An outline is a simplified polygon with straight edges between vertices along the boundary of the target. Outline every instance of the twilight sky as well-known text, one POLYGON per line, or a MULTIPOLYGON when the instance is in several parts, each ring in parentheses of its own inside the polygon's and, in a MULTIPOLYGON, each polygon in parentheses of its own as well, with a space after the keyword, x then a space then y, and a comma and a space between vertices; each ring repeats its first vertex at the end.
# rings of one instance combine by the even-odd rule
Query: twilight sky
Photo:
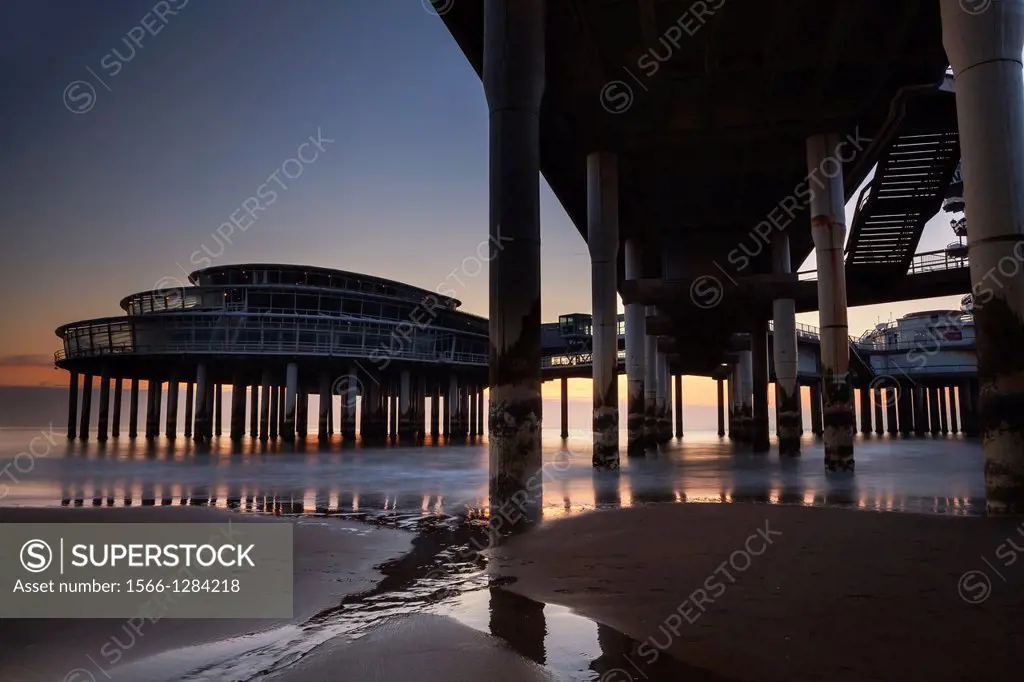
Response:
MULTIPOLYGON (((0 117, 7 133, 0 138, 0 223, 4 236, 0 307, 0 386, 66 385, 66 373, 52 369, 52 353, 60 346, 52 330, 68 321, 119 314, 118 302, 124 295, 178 279, 205 263, 268 262, 300 263, 367 272, 432 289, 448 279, 470 312, 487 315, 487 273, 463 264, 487 235, 487 112, 481 83, 440 21, 417 0, 112 0, 108 2, 5 0, 0 11, 0 117), (244 231, 236 229, 229 244, 211 235, 266 184, 277 193, 244 231), (311 136, 325 141, 302 149, 308 164, 280 169, 311 136)), ((590 310, 589 263, 586 246, 546 186, 542 184, 543 316, 551 322, 561 313, 590 310)), ((912 310, 958 305, 958 297, 851 309, 851 334, 912 310)), ((938 249, 954 238, 944 214, 930 222, 919 251, 938 249)), ((695 382, 694 402, 712 402, 711 383, 695 382)), ((816 313, 800 319, 817 325, 816 313)))

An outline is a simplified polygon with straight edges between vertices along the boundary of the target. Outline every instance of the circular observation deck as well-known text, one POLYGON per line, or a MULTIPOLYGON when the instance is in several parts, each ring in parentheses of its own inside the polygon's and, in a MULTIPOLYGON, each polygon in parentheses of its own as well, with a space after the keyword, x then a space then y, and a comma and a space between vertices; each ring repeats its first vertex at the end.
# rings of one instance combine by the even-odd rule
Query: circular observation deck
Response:
POLYGON ((302 364, 331 365, 344 360, 360 361, 365 373, 413 365, 437 365, 486 372, 489 345, 487 319, 459 311, 460 302, 443 289, 440 293, 368 275, 324 268, 273 264, 250 264, 206 268, 189 274, 188 283, 166 278, 158 282, 158 289, 131 294, 120 301, 126 315, 80 321, 60 326, 56 331, 64 346, 54 357, 57 367, 94 374, 104 369, 116 376, 168 375, 206 361, 217 374, 248 373, 271 364, 298 361, 302 364))

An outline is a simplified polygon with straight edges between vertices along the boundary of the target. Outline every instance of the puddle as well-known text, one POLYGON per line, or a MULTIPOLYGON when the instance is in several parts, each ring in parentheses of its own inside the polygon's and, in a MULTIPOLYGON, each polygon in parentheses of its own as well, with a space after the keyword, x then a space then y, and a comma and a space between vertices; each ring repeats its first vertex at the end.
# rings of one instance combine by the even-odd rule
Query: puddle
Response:
MULTIPOLYGON (((722 682, 726 679, 685 665, 634 640, 612 628, 580 616, 561 606, 539 603, 503 588, 511 580, 486 573, 487 559, 478 551, 502 539, 488 532, 487 520, 470 515, 455 517, 390 514, 358 518, 368 524, 402 528, 416 532, 410 552, 378 567, 385 577, 371 590, 344 598, 339 605, 321 612, 303 624, 292 624, 257 633, 166 652, 121 667, 115 679, 154 682, 253 682, 272 679, 322 644, 352 642, 389 620, 420 613, 449 616, 463 624, 502 640, 518 654, 547 668, 558 680, 611 682, 687 680, 722 682)), ((299 522, 317 522, 307 516, 299 522)))

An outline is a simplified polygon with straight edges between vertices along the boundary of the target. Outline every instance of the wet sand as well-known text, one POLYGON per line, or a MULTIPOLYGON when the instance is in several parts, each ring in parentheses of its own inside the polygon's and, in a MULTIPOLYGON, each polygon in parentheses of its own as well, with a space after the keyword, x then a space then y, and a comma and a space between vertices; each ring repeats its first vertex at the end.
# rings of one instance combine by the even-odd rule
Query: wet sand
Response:
POLYGON ((561 604, 648 645, 631 654, 639 669, 626 679, 639 680, 646 661, 665 652, 692 666, 735 680, 1000 680, 1018 676, 1024 664, 1024 557, 1007 545, 1008 538, 1024 549, 1024 527, 1019 519, 960 518, 769 505, 714 505, 689 504, 640 507, 571 517, 515 538, 492 552, 491 572, 517 579, 507 588, 538 601, 561 604), (961 578, 967 571, 983 571, 992 586, 986 598, 984 577, 976 573, 961 585, 961 578), (770 530, 770 545, 758 531, 770 530))
MULTIPOLYGON (((81 668, 97 679, 121 682, 138 682, 118 673, 128 662, 169 650, 253 632, 290 622, 301 623, 323 610, 337 605, 343 596, 370 589, 382 577, 373 567, 408 551, 412 534, 333 519, 305 518, 296 523, 294 538, 294 607, 292 620, 194 619, 165 619, 145 625, 140 636, 124 629, 124 619, 22 620, 0 620, 0 678, 7 682, 63 681, 70 671, 81 668), (122 644, 134 641, 123 657, 113 668, 107 665, 99 650, 115 636, 122 644)), ((126 509, 38 509, 22 508, 0 509, 0 523, 28 522, 225 522, 230 512, 212 509, 143 507, 126 509)), ((231 513, 232 523, 266 523, 272 518, 231 513)), ((81 673, 68 682, 86 682, 92 678, 81 673)))

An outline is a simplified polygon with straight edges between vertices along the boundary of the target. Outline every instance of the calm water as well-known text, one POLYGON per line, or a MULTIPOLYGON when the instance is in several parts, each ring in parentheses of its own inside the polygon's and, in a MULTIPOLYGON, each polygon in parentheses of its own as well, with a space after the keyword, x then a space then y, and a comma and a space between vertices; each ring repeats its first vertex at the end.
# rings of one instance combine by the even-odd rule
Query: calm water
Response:
MULTIPOLYGON (((273 512, 419 516, 450 515, 487 507, 487 442, 401 447, 344 446, 338 439, 323 450, 314 439, 296 446, 247 440, 235 445, 226 436, 199 448, 191 440, 112 439, 106 443, 67 441, 62 433, 41 429, 4 429, 0 435, 0 504, 12 506, 114 506, 199 504, 273 512)), ((580 432, 564 442, 556 433, 545 433, 542 514, 544 520, 599 507, 619 507, 658 502, 754 502, 849 506, 863 509, 952 514, 981 513, 984 509, 983 467, 980 443, 953 436, 895 438, 871 436, 856 441, 856 475, 824 475, 822 441, 805 436, 801 458, 781 462, 776 452, 756 455, 712 433, 693 432, 642 458, 623 458, 620 472, 595 472, 590 465, 590 435, 580 432)))

